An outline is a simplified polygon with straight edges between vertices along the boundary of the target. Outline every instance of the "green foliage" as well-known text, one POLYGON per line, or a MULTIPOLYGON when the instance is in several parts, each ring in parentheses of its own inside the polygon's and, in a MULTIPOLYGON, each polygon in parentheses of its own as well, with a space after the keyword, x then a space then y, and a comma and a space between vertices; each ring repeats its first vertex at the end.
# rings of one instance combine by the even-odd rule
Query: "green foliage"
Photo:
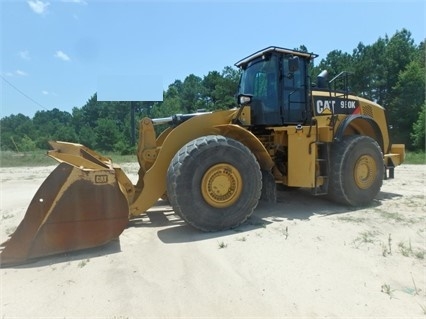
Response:
POLYGON ((132 146, 126 143, 121 139, 116 143, 115 143, 113 147, 114 151, 121 155, 130 155, 135 154, 136 150, 135 147, 132 146))
POLYGON ((327 70, 331 78, 337 75, 343 71, 351 71, 352 60, 352 56, 339 50, 334 50, 327 54, 327 58, 320 61, 318 68, 319 71, 323 70, 327 70))
POLYGON ((384 55, 385 55, 386 45, 388 40, 380 38, 374 44, 365 46, 364 44, 360 43, 353 53, 353 64, 352 68, 353 72, 352 80, 354 92, 360 95, 375 101, 384 106, 386 91, 386 80, 385 78, 388 71, 386 69, 384 55))
POLYGON ((352 54, 344 53, 338 50, 334 50, 327 55, 326 59, 322 60, 318 66, 314 67, 312 74, 316 75, 324 69, 328 70, 330 79, 343 70, 351 72, 350 89, 354 94, 368 98, 385 107, 388 111, 388 122, 394 128, 390 132, 392 143, 404 143, 408 149, 421 149, 423 144, 421 134, 424 130, 424 123, 419 118, 421 108, 425 101, 425 42, 420 43, 417 47, 414 42, 409 31, 405 29, 396 32, 392 37, 379 38, 375 43, 369 45, 359 44, 352 54), (413 122, 417 124, 413 128, 413 122))
MULTIPOLYGON (((21 114, 0 118, 0 149, 21 152, 49 148, 48 140, 56 140, 78 142, 98 151, 115 152, 121 154, 135 154, 135 147, 132 143, 131 105, 134 107, 136 122, 147 116, 153 118, 166 117, 181 113, 190 113, 202 109, 209 111, 220 109, 228 109, 236 106, 235 94, 237 93, 240 71, 227 65, 222 71, 212 71, 202 77, 191 74, 184 79, 173 82, 163 93, 163 102, 114 102, 98 101, 96 93, 88 99, 84 106, 73 108, 72 113, 64 112, 57 109, 37 112, 32 119, 21 114)), ((367 45, 360 42, 351 54, 334 49, 316 66, 311 65, 309 69, 313 78, 324 69, 328 70, 330 80, 344 70, 351 72, 350 89, 353 93, 370 99, 385 107, 388 111, 388 120, 394 129, 390 131, 392 143, 404 143, 409 150, 425 150, 425 51, 425 41, 416 46, 408 30, 402 29, 391 36, 379 37, 377 41, 367 45)), ((156 127, 157 134, 164 128, 164 124, 156 127)), ((301 45, 298 50, 309 52, 305 46, 301 45)), ((136 138, 138 133, 138 126, 135 122, 136 138)))
POLYGON ((235 95, 237 91, 240 72, 230 67, 226 67, 221 74, 216 71, 209 72, 207 76, 205 76, 202 83, 205 89, 204 92, 204 97, 203 99, 204 103, 203 108, 208 110, 227 109, 235 107, 236 103, 235 95))
POLYGON ((20 146, 20 151, 25 152, 31 151, 35 151, 36 149, 36 143, 31 138, 26 135, 23 135, 25 136, 21 139, 20 146))
POLYGON ((77 135, 74 128, 72 124, 73 119, 71 114, 67 112, 61 111, 56 108, 52 110, 48 111, 37 111, 32 120, 35 132, 34 137, 37 147, 41 149, 46 149, 49 147, 48 142, 50 140, 58 140, 71 142, 77 140, 77 135))
POLYGON ((35 129, 32 120, 28 117, 22 114, 14 115, 4 118, 0 120, 0 128, 1 146, 1 150, 13 150, 19 152, 21 151, 21 141, 27 136, 34 136, 35 129))
MULTIPOLYGON (((405 69, 400 72, 397 83, 393 88, 393 95, 395 96, 390 102, 390 109, 389 116, 392 121, 394 134, 393 139, 395 143, 401 143, 406 144, 407 148, 411 149, 410 134, 414 128, 412 123, 416 123, 421 115, 421 109, 425 102, 425 67, 418 61, 414 60, 407 65, 405 69)), ((421 141, 421 131, 414 134, 420 139, 415 142, 419 148, 421 141)), ((423 121, 423 130, 424 128, 424 119, 423 121)))
POLYGON ((182 90, 180 93, 180 97, 182 101, 181 105, 182 105, 185 113, 191 113, 195 112, 203 107, 203 97, 205 89, 202 85, 202 80, 200 77, 190 74, 184 81, 182 86, 182 90))
POLYGON ((96 143, 95 148, 102 151, 114 151, 114 146, 120 139, 120 133, 115 122, 111 119, 104 118, 100 118, 97 122, 94 131, 96 139, 96 143))
POLYGON ((425 116, 426 110, 426 102, 422 107, 420 112, 419 113, 417 121, 413 124, 413 132, 411 135, 412 143, 415 149, 417 149, 425 151, 425 147, 426 141, 425 137, 426 125, 426 114, 425 116))
POLYGON ((90 148, 95 148, 96 144, 96 136, 93 128, 89 126, 85 126, 81 128, 79 132, 79 137, 78 142, 90 148))

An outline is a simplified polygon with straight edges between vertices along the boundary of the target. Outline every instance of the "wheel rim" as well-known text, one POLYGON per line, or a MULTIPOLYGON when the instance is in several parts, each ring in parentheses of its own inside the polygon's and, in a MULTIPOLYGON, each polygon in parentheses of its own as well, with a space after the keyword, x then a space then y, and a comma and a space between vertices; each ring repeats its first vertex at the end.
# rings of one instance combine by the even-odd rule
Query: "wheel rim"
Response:
POLYGON ((221 208, 228 207, 234 204, 240 196, 242 192, 242 179, 240 174, 234 166, 221 163, 223 164, 217 164, 209 168, 204 175, 201 184, 202 195, 205 201, 210 205, 214 207, 221 208))
POLYGON ((369 155, 362 155, 357 161, 355 165, 354 174, 355 182, 358 187, 362 189, 366 189, 370 188, 373 184, 377 175, 377 168, 376 163, 373 157, 369 155))

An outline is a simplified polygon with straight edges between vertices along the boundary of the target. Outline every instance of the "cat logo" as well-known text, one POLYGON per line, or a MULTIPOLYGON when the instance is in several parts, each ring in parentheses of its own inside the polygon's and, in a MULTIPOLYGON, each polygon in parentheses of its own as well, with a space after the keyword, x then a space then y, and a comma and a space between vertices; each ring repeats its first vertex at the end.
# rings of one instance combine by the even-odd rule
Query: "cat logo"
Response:
POLYGON ((318 114, 331 114, 333 110, 334 112, 334 107, 336 102, 335 100, 317 100, 316 103, 316 110, 318 114))
POLYGON ((314 97, 314 102, 316 114, 321 114, 325 115, 328 114, 352 114, 355 110, 357 106, 358 102, 357 100, 338 98, 314 97))
POLYGON ((108 183, 108 175, 96 175, 95 178, 95 183, 100 184, 108 183))

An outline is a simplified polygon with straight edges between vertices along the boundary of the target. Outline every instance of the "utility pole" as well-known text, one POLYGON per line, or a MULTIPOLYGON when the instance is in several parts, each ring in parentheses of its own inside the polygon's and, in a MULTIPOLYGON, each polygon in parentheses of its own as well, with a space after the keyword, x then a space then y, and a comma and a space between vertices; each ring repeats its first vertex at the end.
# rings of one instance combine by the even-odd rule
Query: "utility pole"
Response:
POLYGON ((131 101, 130 103, 131 119, 131 142, 133 147, 136 143, 136 137, 135 118, 135 114, 136 102, 135 101, 131 101))

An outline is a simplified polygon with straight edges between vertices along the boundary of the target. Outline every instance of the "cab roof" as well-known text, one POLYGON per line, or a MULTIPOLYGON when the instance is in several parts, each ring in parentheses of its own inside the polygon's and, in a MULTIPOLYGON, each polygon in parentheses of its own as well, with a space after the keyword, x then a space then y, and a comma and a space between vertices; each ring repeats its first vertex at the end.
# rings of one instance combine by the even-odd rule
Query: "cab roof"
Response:
POLYGON ((269 53, 276 52, 286 54, 290 54, 295 56, 299 56, 305 58, 310 59, 310 60, 315 58, 319 55, 313 53, 309 53, 295 50, 288 49, 274 46, 271 46, 259 51, 258 51, 243 59, 235 63, 235 66, 240 67, 241 67, 254 59, 265 55, 269 53))

